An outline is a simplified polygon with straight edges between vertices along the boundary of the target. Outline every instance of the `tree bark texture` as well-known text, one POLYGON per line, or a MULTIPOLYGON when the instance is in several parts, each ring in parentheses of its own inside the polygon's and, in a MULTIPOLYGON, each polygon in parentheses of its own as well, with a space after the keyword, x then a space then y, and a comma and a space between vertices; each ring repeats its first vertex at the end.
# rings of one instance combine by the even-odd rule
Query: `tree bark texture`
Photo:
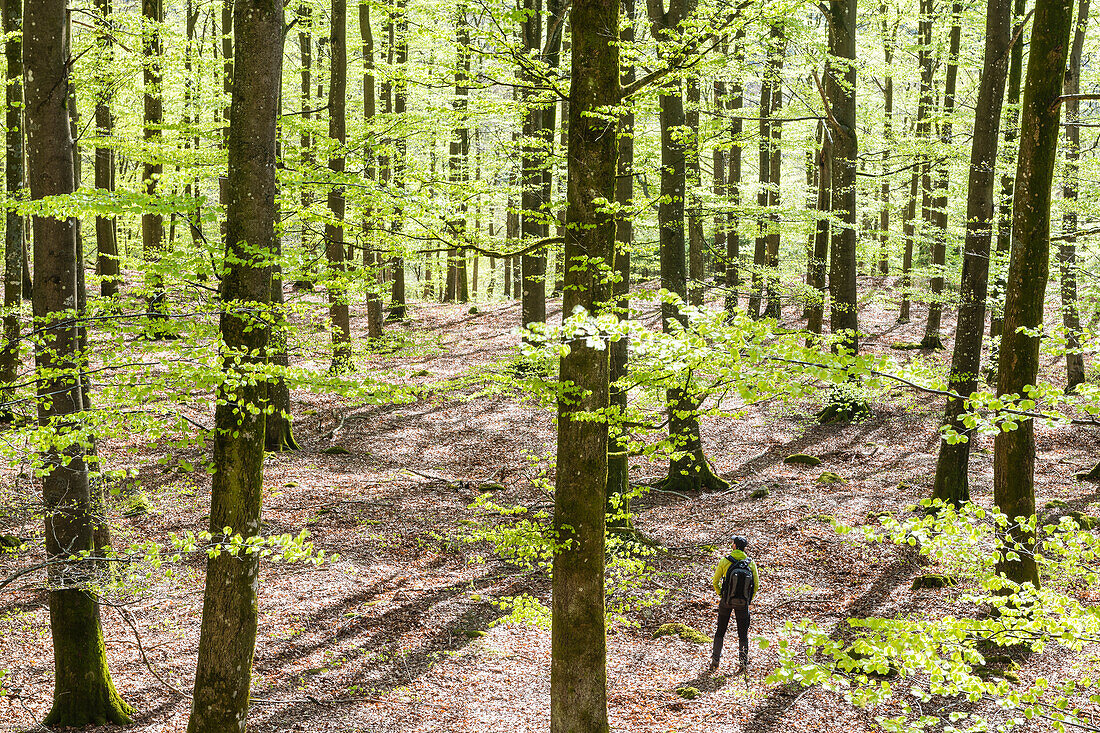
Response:
MULTIPOLYGON (((35 216, 32 222, 35 258, 33 307, 36 327, 41 333, 35 350, 39 425, 51 428, 53 439, 40 455, 44 470, 43 489, 46 556, 51 561, 94 549, 93 497, 83 450, 73 433, 79 429, 84 405, 79 375, 78 280, 78 220, 35 216)), ((132 709, 117 695, 107 665, 98 604, 84 588, 97 572, 95 562, 83 562, 52 565, 49 574, 49 604, 56 673, 53 707, 43 723, 47 725, 76 726, 129 723, 132 709)), ((68 106, 70 41, 65 0, 36 0, 28 4, 24 18, 27 155, 31 200, 68 195, 75 191, 74 150, 68 106)))
MULTIPOLYGON (((997 389, 997 395, 1026 397, 1025 387, 1036 384, 1039 364, 1039 336, 1026 333, 1020 329, 1041 330, 1044 298, 1049 271, 1051 193, 1061 110, 1059 102, 1067 61, 1072 12, 1071 0, 1036 0, 1020 124, 1020 142, 1013 207, 1013 242, 1008 277, 997 389)), ((996 436, 994 454, 994 504, 1013 521, 1017 517, 1030 518, 1035 512, 1034 474, 1035 456, 1034 423, 1024 418, 1014 430, 1002 431, 996 436)), ((1017 525, 1008 533, 1020 559, 1003 559, 996 568, 1013 581, 1038 583, 1034 535, 1017 525)))
MULTIPOLYGON (((5 34, 6 80, 5 186, 8 197, 14 199, 20 197, 24 188, 23 93, 22 29, 23 25, 22 4, 20 0, 6 0, 3 4, 3 29, 5 34)), ((3 319, 4 346, 0 353, 0 395, 0 401, 9 402, 12 396, 6 386, 14 384, 18 375, 20 344, 20 309, 23 296, 24 234, 24 219, 12 208, 6 208, 5 224, 4 314, 3 319)), ((9 405, 0 406, 0 416, 11 419, 11 412, 9 405)))
POLYGON ((978 93, 968 183, 967 218, 961 281, 959 310, 948 388, 963 399, 948 398, 943 425, 968 438, 965 442, 953 443, 941 439, 932 497, 958 505, 969 500, 968 465, 974 432, 966 428, 961 418, 966 408, 966 398, 977 389, 985 321, 990 254, 995 212, 995 175, 1003 98, 1007 72, 1009 44, 1011 40, 1011 0, 990 0, 987 6, 984 65, 978 93))
MULTIPOLYGON (((255 370, 260 367, 268 341, 267 321, 271 288, 269 262, 275 253, 276 126, 282 70, 283 6, 281 0, 236 0, 233 26, 238 49, 233 85, 228 144, 227 260, 220 328, 224 344, 223 369, 227 377, 219 388, 215 414, 214 459, 215 467, 211 495, 210 532, 220 538, 224 528, 247 539, 260 533, 265 422, 262 406, 267 387, 255 370)), ((256 637, 259 555, 224 553, 208 559, 202 621, 189 733, 240 733, 246 729, 252 662, 256 637)))
MULTIPOLYGON (((333 220, 325 223, 325 251, 329 269, 329 278, 327 286, 333 350, 331 369, 335 373, 343 373, 352 369, 352 349, 346 277, 347 266, 344 223, 346 210, 345 192, 343 186, 335 185, 330 188, 327 203, 333 220)), ((346 163, 346 85, 347 63, 346 28, 346 0, 332 0, 331 7, 329 106, 329 137, 336 142, 336 148, 329 160, 329 168, 335 176, 344 174, 346 163)))
MULTIPOLYGON (((558 406, 558 453, 554 524, 559 541, 570 543, 554 555, 551 656, 551 733, 604 733, 608 732, 604 582, 605 534, 605 495, 607 475, 608 427, 606 421, 577 419, 573 415, 606 410, 609 405, 609 356, 607 347, 595 348, 578 337, 561 358, 560 372, 563 389, 558 406)), ((573 38, 570 103, 567 198, 563 312, 568 316, 580 308, 592 314, 612 296, 609 271, 615 264, 615 219, 598 200, 613 201, 616 193, 616 123, 594 113, 617 103, 620 78, 618 46, 608 41, 618 36, 619 0, 573 0, 571 15, 573 38)))

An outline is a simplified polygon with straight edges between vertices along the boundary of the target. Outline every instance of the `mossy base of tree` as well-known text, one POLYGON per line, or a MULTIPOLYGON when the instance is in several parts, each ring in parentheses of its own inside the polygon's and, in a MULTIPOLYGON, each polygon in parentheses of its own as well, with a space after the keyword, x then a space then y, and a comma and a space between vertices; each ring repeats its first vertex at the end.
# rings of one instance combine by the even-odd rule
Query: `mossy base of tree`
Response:
POLYGON ((701 644, 709 644, 713 642, 711 638, 705 634, 691 627, 679 622, 672 622, 661 625, 653 634, 651 638, 656 639, 666 636, 676 636, 686 641, 701 644))
POLYGON ((928 335, 923 338, 920 345, 920 349, 935 350, 941 350, 945 349, 942 338, 938 335, 928 335))
POLYGON ((931 589, 940 589, 956 585, 959 582, 957 577, 950 575, 938 573, 925 573, 914 578, 911 588, 912 590, 931 589))
POLYGON ((42 723, 48 726, 65 726, 80 727, 111 724, 124 725, 132 722, 133 709, 122 700, 114 686, 107 666, 105 645, 96 602, 81 590, 69 589, 50 592, 49 600, 56 675, 52 709, 42 723))
POLYGON ((301 449, 293 436, 292 423, 284 418, 279 424, 273 426, 269 421, 265 431, 265 451, 275 453, 296 451, 301 449))
POLYGON ((1100 481, 1100 462, 1099 462, 1090 469, 1079 472, 1074 477, 1079 481, 1085 481, 1096 482, 1100 481))
POLYGON ((697 460, 687 467, 677 463, 671 465, 669 476, 654 485, 655 489, 663 491, 689 492, 694 491, 720 491, 728 489, 730 484, 715 473, 706 459, 697 460))
POLYGON ((828 400, 825 405, 815 416, 819 424, 832 424, 859 421, 870 418, 872 414, 870 405, 856 383, 835 384, 832 389, 828 400))

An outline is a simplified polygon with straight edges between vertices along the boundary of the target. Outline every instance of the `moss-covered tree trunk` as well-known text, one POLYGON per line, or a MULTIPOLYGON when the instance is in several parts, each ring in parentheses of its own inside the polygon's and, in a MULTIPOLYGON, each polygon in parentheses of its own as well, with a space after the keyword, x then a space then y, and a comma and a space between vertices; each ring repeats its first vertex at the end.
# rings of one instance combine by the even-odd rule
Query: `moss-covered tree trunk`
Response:
POLYGON ((856 122, 856 0, 829 0, 828 28, 829 50, 825 88, 831 111, 829 120, 833 137, 831 148, 831 192, 832 210, 839 221, 831 234, 829 280, 831 332, 838 338, 837 345, 852 353, 858 349, 857 279, 856 223, 857 219, 856 170, 858 152, 856 122))
MULTIPOLYGON (((93 496, 82 445, 76 437, 84 407, 79 372, 79 324, 74 318, 77 304, 79 231, 76 218, 35 217, 32 224, 35 253, 34 316, 40 335, 35 351, 39 423, 54 436, 40 456, 47 473, 42 480, 47 561, 57 561, 94 548, 93 496)), ((108 671, 98 604, 85 588, 95 579, 97 563, 88 561, 51 565, 49 573, 49 602, 56 675, 53 706, 44 722, 48 725, 84 726, 92 724, 127 723, 132 711, 117 694, 108 671)), ((37 0, 28 4, 24 18, 27 150, 31 199, 70 195, 75 190, 74 149, 68 107, 70 44, 66 3, 62 0, 37 0)))
MULTIPOLYGON (((226 378, 219 388, 215 415, 214 466, 209 530, 218 537, 225 528, 248 539, 260 533, 265 421, 263 412, 254 408, 264 403, 266 387, 258 373, 268 341, 267 316, 271 287, 268 263, 275 254, 275 204, 276 128, 282 67, 283 3, 279 0, 235 0, 234 29, 239 51, 234 76, 228 148, 227 268, 224 279, 224 300, 220 326, 224 346, 223 367, 226 378)), ((208 559, 202 621, 189 733, 238 733, 245 729, 249 705, 249 690, 257 624, 258 555, 224 553, 208 559)))
POLYGON ((968 440, 954 443, 941 439, 932 497, 958 505, 969 500, 968 466, 973 434, 960 419, 966 407, 966 398, 977 389, 985 321, 990 252, 995 211, 995 174, 1003 97, 1008 65, 1008 51, 1011 38, 1011 0, 990 0, 987 6, 984 63, 978 94, 968 181, 967 219, 960 292, 959 313, 949 378, 949 389, 964 399, 948 398, 943 424, 968 440))
MULTIPOLYGON (((144 119, 143 138, 145 145, 142 179, 144 193, 152 198, 156 196, 163 169, 160 147, 163 136, 163 108, 162 67, 164 52, 161 37, 161 25, 164 19, 163 0, 142 0, 143 30, 142 36, 143 60, 143 105, 144 119)), ((143 255, 146 267, 145 278, 147 312, 151 322, 148 332, 151 337, 163 336, 165 332, 164 322, 168 317, 168 305, 160 262, 164 252, 164 228, 163 215, 156 212, 144 212, 141 221, 143 255)))
MULTIPOLYGON (((5 189, 10 200, 18 197, 24 186, 23 106, 22 5, 20 0, 5 0, 2 9, 5 38, 6 78, 5 189)), ((3 319, 4 346, 0 352, 0 386, 0 401, 11 401, 12 393, 5 385, 13 385, 18 377, 20 337, 20 308, 23 295, 24 237, 24 219, 12 208, 6 208, 5 224, 4 314, 3 319)), ((11 420, 12 414, 7 406, 0 409, 0 419, 11 420)))
MULTIPOLYGON (((1036 384, 1039 364, 1039 337, 1036 330, 1042 327, 1044 296, 1049 275, 1050 205, 1061 109, 1060 100, 1067 58, 1073 4, 1067 0, 1036 0, 1020 124, 1020 141, 1013 208, 1013 243, 1007 283, 1004 321, 997 389, 997 395, 1026 397, 1025 387, 1036 384)), ((1035 512, 1034 474, 1035 454, 1034 422, 1024 418, 1014 430, 1001 432, 995 438, 994 467, 994 503, 1012 522, 1017 517, 1030 518, 1035 512)), ((1039 583, 1034 555, 1035 536, 1022 527, 1014 525, 1009 534, 1020 559, 1001 559, 996 568, 1013 581, 1039 583)))
MULTIPOLYGON (((1012 155, 1016 152, 1014 148, 1019 132, 1020 97, 1022 78, 1022 62, 1026 31, 1023 27, 1025 19, 1026 0, 1014 0, 1013 16, 1014 22, 1013 35, 1017 38, 1010 51, 1006 105, 1006 117, 1002 150, 1002 157, 1006 160, 1001 178, 1000 201, 998 206, 997 243, 994 257, 991 261, 991 270, 994 274, 993 286, 990 296, 990 336, 999 338, 1002 332, 1006 262, 1012 244, 1012 201, 1014 196, 1015 172, 1012 155)), ((991 379, 995 382, 996 360, 995 355, 991 367, 993 372, 991 379)))
MULTIPOLYGON (((933 272, 930 281, 931 297, 925 331, 922 341, 923 348, 943 349, 941 332, 943 307, 944 274, 947 247, 949 164, 948 159, 940 162, 931 214, 932 232, 932 262, 933 272)), ((949 36, 949 48, 945 79, 943 111, 943 118, 940 124, 940 142, 946 150, 952 143, 952 124, 955 104, 961 31, 962 4, 956 1, 952 6, 952 24, 949 36)))
MULTIPOLYGON (((553 563, 550 732, 555 733, 604 733, 608 731, 604 586, 605 531, 605 495, 607 475, 608 428, 606 422, 574 418, 575 414, 605 411, 609 404, 609 349, 595 348, 580 338, 569 342, 569 352, 561 357, 560 376, 563 387, 558 406, 558 448, 554 524, 560 541, 570 543, 556 552, 553 563)), ((568 168, 563 310, 568 315, 581 308, 593 315, 612 295, 609 273, 615 258, 615 219, 601 201, 613 201, 616 194, 616 122, 596 113, 618 103, 620 76, 618 45, 611 42, 618 35, 619 0, 573 0, 570 19, 573 30, 568 157, 568 168)))
MULTIPOLYGON (((329 278, 327 286, 333 352, 331 370, 335 373, 343 373, 352 369, 352 349, 346 277, 347 268, 344 223, 346 208, 345 192, 343 186, 335 185, 329 189, 327 201, 332 218, 325 225, 325 249, 329 270, 329 278)), ((337 178, 343 174, 346 164, 346 88, 347 66, 346 27, 346 0, 332 0, 330 14, 331 23, 329 49, 330 56, 329 107, 329 135, 336 147, 329 159, 329 168, 337 178)))
MULTIPOLYGON (((1062 192, 1065 208, 1063 216, 1063 235, 1058 254, 1061 303, 1066 342, 1065 359, 1067 378, 1066 392, 1073 392, 1085 379, 1084 359, 1081 349, 1081 329, 1077 288, 1077 268, 1076 233, 1078 226, 1078 203, 1080 140, 1079 100, 1068 98, 1065 102, 1066 131, 1065 167, 1062 192)), ((1064 85, 1064 94, 1070 96, 1079 94, 1081 60, 1089 10, 1089 0, 1079 0, 1074 38, 1064 85)))

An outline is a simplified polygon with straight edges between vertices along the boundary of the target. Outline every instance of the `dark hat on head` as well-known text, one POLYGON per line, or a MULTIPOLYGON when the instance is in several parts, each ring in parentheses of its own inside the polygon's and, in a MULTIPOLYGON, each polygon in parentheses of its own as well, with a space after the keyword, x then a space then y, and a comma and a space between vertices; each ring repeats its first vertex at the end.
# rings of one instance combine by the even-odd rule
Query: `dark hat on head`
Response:
POLYGON ((732 539, 734 546, 739 550, 744 551, 749 544, 748 540, 744 537, 739 535, 735 535, 732 539))

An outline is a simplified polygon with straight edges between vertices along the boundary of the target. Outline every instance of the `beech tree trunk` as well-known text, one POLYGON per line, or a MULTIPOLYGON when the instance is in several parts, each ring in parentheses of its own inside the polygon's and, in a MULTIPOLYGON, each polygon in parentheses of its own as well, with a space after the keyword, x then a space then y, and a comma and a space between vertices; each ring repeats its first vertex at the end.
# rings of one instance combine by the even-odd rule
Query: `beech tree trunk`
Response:
MULTIPOLYGON (((1013 207, 1013 247, 1007 282, 1004 320, 997 388, 998 396, 1025 396, 1024 387, 1036 384, 1039 364, 1039 337, 1032 334, 1042 327, 1043 306, 1049 271, 1051 193, 1061 111, 1058 99, 1063 89, 1073 5, 1065 0, 1036 0, 1020 124, 1020 142, 1013 207)), ((997 434, 994 453, 994 504, 1013 521, 1017 517, 1030 518, 1035 512, 1034 473, 1035 453, 1034 422, 1024 418, 1015 429, 997 434)), ((1001 559, 996 568, 1012 581, 1038 583, 1034 533, 1014 524, 1008 533, 1012 548, 1020 555, 1017 560, 1001 559)))
MULTIPOLYGON (((945 160, 939 164, 940 170, 936 185, 936 193, 932 207, 932 265, 934 269, 930 282, 931 297, 925 333, 921 343, 924 348, 943 349, 941 331, 948 217, 947 213, 949 174, 949 163, 945 160)), ((949 51, 945 82, 943 117, 940 127, 940 140, 945 150, 951 145, 952 131, 952 117, 954 113, 961 29, 962 4, 956 1, 952 7, 952 24, 950 32, 949 51)))
MULTIPOLYGON (((667 82, 659 97, 661 137, 661 195, 659 211, 661 286, 687 302, 687 264, 684 229, 686 174, 686 142, 680 132, 686 123, 681 86, 678 80, 667 82)), ((673 383, 666 391, 669 416, 669 439, 675 452, 665 484, 670 488, 688 490, 724 488, 728 484, 716 475, 703 454, 698 417, 698 400, 693 394, 689 375, 672 375, 673 383)), ((677 31, 680 23, 694 11, 693 0, 672 0, 666 13, 662 0, 646 0, 653 38, 660 40, 677 31)), ((687 319, 679 308, 669 303, 662 303, 662 325, 666 334, 688 326, 687 319)))
POLYGON ((821 335, 826 293, 826 277, 831 231, 831 223, 828 215, 832 208, 831 182, 832 184, 831 165, 832 158, 830 137, 824 134, 823 123, 819 122, 819 130, 820 148, 817 153, 817 168, 816 177, 818 181, 816 204, 817 216, 814 233, 812 254, 808 270, 809 285, 817 291, 818 297, 808 305, 806 314, 808 331, 815 334, 821 335))
MULTIPOLYGON (((606 410, 609 405, 609 349, 597 348, 580 338, 568 342, 569 351, 561 357, 560 372, 564 390, 558 401, 558 451, 554 517, 555 532, 570 543, 553 557, 550 733, 604 733, 608 732, 604 582, 605 530, 608 430, 606 422, 578 419, 574 415, 606 410)), ((566 218, 563 312, 570 315, 578 306, 593 315, 612 296, 607 278, 593 260, 614 268, 616 222, 598 202, 616 198, 616 123, 593 113, 618 103, 620 76, 618 45, 608 42, 607 30, 619 28, 619 0, 573 0, 571 14, 573 37, 570 105, 568 159, 568 202, 566 218)))
POLYGON ((831 234, 829 285, 831 303, 829 327, 838 340, 836 346, 854 354, 858 349, 856 222, 857 218, 856 185, 856 169, 858 152, 856 122, 856 71, 855 56, 856 24, 856 0, 829 0, 829 25, 828 30, 830 59, 827 64, 828 72, 825 89, 831 111, 830 124, 833 135, 830 164, 832 209, 840 221, 831 234))
MULTIPOLYGON (((346 209, 344 187, 334 184, 329 190, 327 202, 333 220, 325 224, 325 252, 330 272, 327 286, 333 350, 331 369, 333 373, 345 373, 353 368, 349 309, 345 276, 347 269, 344 224, 346 209)), ((346 83, 347 61, 346 36, 346 0, 332 0, 331 7, 329 104, 329 136, 337 145, 329 160, 329 168, 335 176, 344 174, 346 163, 346 83)))
MULTIPOLYGON (((160 26, 163 22, 163 0, 142 0, 142 11, 145 24, 143 35, 143 86, 144 126, 143 137, 146 147, 142 177, 144 193, 151 197, 157 196, 158 184, 163 172, 159 148, 162 138, 163 115, 161 66, 163 57, 160 26)), ((168 305, 160 265, 164 247, 164 230, 163 215, 147 212, 142 215, 142 232, 143 254, 147 269, 145 275, 147 309, 150 320, 149 335, 154 338, 165 334, 162 322, 168 319, 168 305)))
MULTIPOLYGON (((618 135, 618 165, 614 189, 616 203, 625 211, 633 205, 634 191, 634 112, 630 107, 620 119, 618 135)), ((630 249, 633 243, 633 219, 627 214, 616 221, 614 266, 619 278, 612 286, 619 320, 629 319, 630 297, 630 249)), ((629 491, 629 458, 626 441, 619 441, 623 428, 613 422, 608 459, 606 491, 609 514, 629 510, 618 500, 629 491)), ((628 339, 622 338, 609 344, 610 368, 610 405, 621 417, 626 410, 628 394, 625 386, 616 383, 628 376, 628 339)), ((627 20, 620 33, 623 44, 632 44, 635 38, 634 25, 635 9, 634 0, 623 0, 623 8, 627 20)), ((622 70, 621 85, 626 86, 635 81, 636 71, 633 63, 627 62, 622 70)))
MULTIPOLYGON (((394 10, 393 28, 395 41, 393 45, 396 79, 393 85, 394 99, 393 113, 399 117, 406 112, 407 96, 408 24, 406 0, 397 0, 394 10)), ((400 203, 406 183, 407 155, 407 143, 404 136, 400 136, 396 139, 393 172, 394 186, 398 189, 397 198, 398 204, 394 211, 393 229, 397 234, 403 227, 404 213, 400 203)), ((407 316, 405 269, 404 258, 398 254, 391 259, 393 277, 389 318, 396 320, 404 320, 407 316)))
POLYGON ((959 505, 969 500, 968 463, 974 433, 966 427, 961 418, 966 408, 966 398, 977 389, 986 311, 986 301, 995 199, 995 174, 1002 107, 1008 62, 1008 49, 1011 38, 1011 0, 990 0, 987 6, 984 64, 978 94, 968 181, 967 219, 960 290, 959 313, 949 378, 949 390, 963 399, 948 398, 943 424, 966 438, 965 442, 952 443, 941 439, 932 498, 959 505))
MULTIPOLYGON (((117 243, 117 221, 115 217, 102 217, 96 217, 97 253, 97 274, 100 278, 101 294, 105 297, 113 296, 118 290, 120 273, 117 243)), ((96 26, 99 31, 97 41, 100 46, 100 63, 109 69, 114 63, 113 39, 109 29, 109 19, 111 15, 110 0, 96 0, 97 19, 96 26)), ((96 135, 100 138, 109 138, 113 133, 113 117, 110 106, 112 95, 107 79, 103 77, 97 90, 95 113, 96 135)), ((95 153, 95 188, 113 192, 115 184, 115 162, 114 149, 107 147, 97 147, 95 153)), ((12 109, 13 100, 9 97, 8 103, 9 117, 13 112, 17 118, 20 113, 18 108, 12 109)), ((13 6, 18 10, 19 3, 12 2, 13 6)), ((9 67, 13 61, 9 57, 9 67)))
MULTIPOLYGON (((382 339, 384 328, 382 310, 382 300, 379 290, 380 259, 375 249, 376 239, 376 213, 371 207, 365 211, 362 225, 364 241, 363 260, 367 291, 366 303, 367 307, 368 339, 375 340, 382 339)), ((376 112, 376 87, 373 34, 370 16, 370 3, 366 0, 361 0, 359 6, 359 18, 364 68, 363 75, 364 126, 370 131, 376 112)), ((375 160, 372 139, 368 138, 364 151, 364 179, 368 184, 376 179, 375 160)))
POLYGON ((888 5, 884 0, 880 3, 881 25, 885 71, 883 85, 884 109, 884 134, 885 148, 882 153, 882 180, 880 184, 880 202, 879 235, 880 239, 879 260, 879 274, 889 275, 891 197, 890 193, 892 180, 889 174, 890 158, 895 144, 893 128, 894 81, 892 67, 899 21, 891 29, 888 22, 888 5))
MULTIPOLYGON (((78 301, 78 224, 75 218, 34 217, 35 278, 33 307, 36 327, 41 333, 34 352, 38 379, 38 416, 41 427, 51 426, 56 437, 40 456, 48 472, 43 479, 46 560, 55 562, 94 548, 93 498, 84 452, 76 433, 81 427, 84 406, 79 371, 79 329, 73 313, 78 301)), ((97 573, 94 560, 51 564, 49 602, 56 677, 52 709, 44 721, 45 725, 76 726, 129 723, 132 710, 117 694, 107 667, 98 603, 86 589, 97 573)), ((31 200, 68 195, 75 191, 74 150, 68 106, 70 48, 69 25, 65 0, 35 0, 25 8, 23 45, 25 65, 27 150, 31 200)), ((5 14, 5 25, 15 22, 5 14)))
MULTIPOLYGON (((1078 199, 1080 143, 1079 100, 1068 99, 1064 102, 1066 121, 1066 141, 1063 195, 1065 210, 1063 217, 1063 237, 1059 247, 1058 258, 1061 283, 1060 289, 1062 314, 1066 340, 1065 357, 1067 377, 1066 393, 1072 392, 1085 381, 1084 359, 1081 350, 1081 328, 1078 302, 1077 283, 1076 233, 1078 226, 1078 199)), ((1079 0, 1075 33, 1064 85, 1064 95, 1078 95, 1082 53, 1089 12, 1089 0, 1079 0)))
POLYGON ((702 305, 704 294, 704 240, 702 210, 702 201, 697 191, 701 184, 699 111, 700 95, 698 76, 693 76, 687 80, 687 98, 688 108, 685 115, 686 133, 689 139, 686 149, 686 169, 689 205, 686 212, 688 231, 688 304, 698 307, 702 305))
MULTIPOLYGON (((3 4, 3 29, 5 34, 6 80, 5 187, 9 198, 16 198, 24 187, 23 103, 23 85, 22 35, 23 19, 21 0, 6 0, 3 4)), ((20 309, 23 296, 24 238, 24 219, 12 208, 6 208, 5 224, 4 314, 3 319, 4 346, 0 353, 0 402, 10 402, 13 392, 7 387, 17 381, 20 358, 20 309)), ((0 408, 0 419, 10 420, 12 416, 9 406, 5 405, 0 408)))
POLYGON ((771 67, 771 87, 768 131, 769 135, 767 204, 769 209, 766 235, 767 303, 764 316, 777 319, 782 318, 779 292, 779 257, 781 230, 779 207, 780 203, 782 150, 781 145, 782 123, 778 117, 783 105, 782 71, 786 47, 786 40, 781 26, 773 25, 770 32, 771 40, 771 52, 775 57, 771 67))
MULTIPOLYGON (((726 222, 726 256, 725 281, 727 292, 725 305, 727 312, 732 313, 736 310, 739 302, 740 275, 739 270, 740 242, 738 209, 741 201, 740 188, 742 174, 741 170, 742 156, 740 139, 743 129, 743 121, 740 115, 743 105, 743 81, 739 74, 731 85, 730 95, 727 105, 727 109, 730 115, 730 138, 728 154, 729 164, 727 183, 727 189, 729 197, 729 209, 726 222)), ((735 60, 742 61, 744 54, 744 29, 739 29, 735 35, 733 55, 735 60)))
MULTIPOLYGON (((456 39, 455 94, 452 104, 455 117, 455 124, 450 144, 448 168, 451 185, 452 204, 455 208, 449 221, 450 237, 461 242, 467 235, 467 207, 466 202, 468 177, 470 132, 466 113, 468 104, 470 64, 469 29, 466 6, 460 3, 455 16, 456 39)), ((448 301, 468 302, 469 296, 464 248, 453 248, 449 253, 448 280, 448 301)))
MULTIPOLYGON (((991 265, 995 275, 991 298, 990 337, 1000 338, 1002 332, 1006 262, 1012 243, 1012 210, 1015 182, 1015 169, 1009 160, 1001 177, 1000 203, 998 209, 998 226, 996 252, 991 265)), ((1013 45, 1010 54, 1006 105, 1007 109, 1004 137, 1002 148, 1008 156, 1011 152, 1019 132, 1020 98, 1022 75, 1023 47, 1025 43, 1023 26, 1025 19, 1026 0, 1014 0, 1014 24, 1013 33, 1018 39, 1013 45)), ((991 365, 991 381, 996 381, 996 354, 991 365)))
MULTIPOLYGON (((268 329, 263 326, 269 307, 271 280, 267 263, 275 254, 275 182, 277 126, 282 68, 283 3, 278 0, 235 0, 234 29, 239 49, 234 76, 228 142, 227 261, 223 284, 225 299, 219 327, 224 344, 223 367, 228 377, 220 386, 215 415, 214 457, 215 469, 211 493, 210 531, 219 538, 224 528, 247 539, 260 533, 265 422, 262 406, 267 392, 259 370, 268 341, 268 329)), ((251 672, 257 625, 258 555, 223 552, 207 561, 206 583, 189 733, 242 733, 248 716, 251 672)))

